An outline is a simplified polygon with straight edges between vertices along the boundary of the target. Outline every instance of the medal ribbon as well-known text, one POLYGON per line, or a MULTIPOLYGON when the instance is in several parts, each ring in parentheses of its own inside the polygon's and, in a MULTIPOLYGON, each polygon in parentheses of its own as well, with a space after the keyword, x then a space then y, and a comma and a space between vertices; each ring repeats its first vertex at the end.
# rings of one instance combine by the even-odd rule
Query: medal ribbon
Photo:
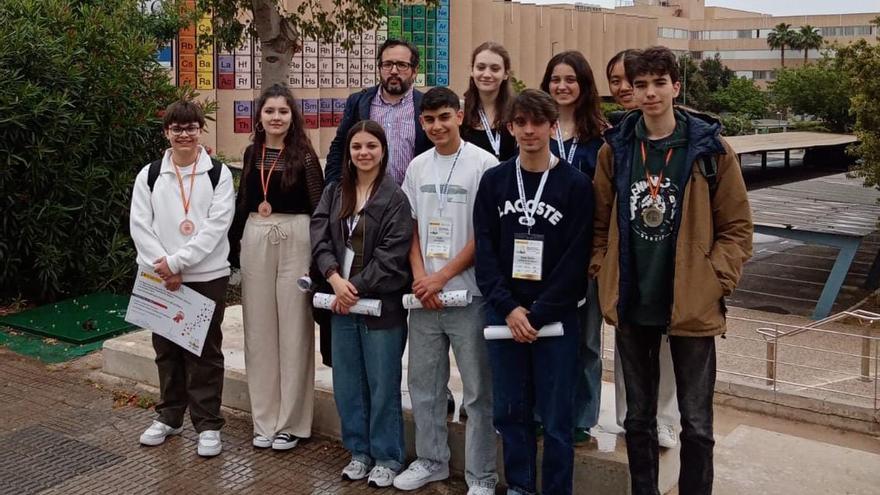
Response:
MULTIPOLYGON (((556 136, 558 148, 558 154, 560 158, 565 159, 572 166, 574 157, 578 144, 578 137, 574 137, 571 148, 566 155, 564 142, 562 132, 557 120, 556 136)), ((581 166, 578 166, 579 171, 581 166)))
POLYGON ((647 163, 647 155, 645 143, 641 141, 640 145, 642 158, 645 169, 646 179, 650 196, 655 202, 660 191, 665 169, 670 162, 674 149, 670 147, 667 152, 664 165, 661 169, 655 185, 651 179, 651 175, 647 163))
POLYGON ((479 114, 484 131, 485 132, 494 151, 496 158, 500 158, 501 137, 500 132, 496 135, 493 131, 488 120, 488 118, 484 110, 480 107, 479 114))
POLYGON ((531 229, 534 222, 533 218, 543 193, 549 174, 550 169, 553 165, 553 156, 551 153, 550 160, 550 167, 543 172, 540 182, 533 199, 534 203, 534 207, 530 210, 527 205, 523 179, 521 161, 519 156, 516 160, 516 176, 519 196, 523 207, 523 213, 527 220, 527 226, 528 234, 531 235, 531 229))
MULTIPOLYGON (((435 167, 432 168, 435 176, 435 191, 439 199, 438 208, 440 216, 441 218, 443 215, 443 211, 448 201, 448 189, 450 181, 460 155, 467 143, 463 140, 461 145, 456 153, 445 183, 441 189, 439 176, 435 167)), ((439 161, 439 157, 435 147, 434 152, 434 157, 435 161, 439 161)))
POLYGON ((200 154, 199 154, 193 164, 193 168, 191 174, 189 195, 186 195, 184 190, 183 179, 177 166, 173 164, 173 159, 172 162, 172 166, 174 169, 177 177, 183 204, 184 213, 185 219, 188 215, 188 211, 190 206, 191 198, 194 187, 194 181, 196 173, 196 169, 200 154))
POLYGON ((282 147, 272 164, 270 168, 267 177, 264 173, 265 167, 266 145, 264 144, 262 148, 262 153, 260 167, 260 173, 263 195, 263 200, 267 201, 268 186, 271 175, 285 149, 282 147))

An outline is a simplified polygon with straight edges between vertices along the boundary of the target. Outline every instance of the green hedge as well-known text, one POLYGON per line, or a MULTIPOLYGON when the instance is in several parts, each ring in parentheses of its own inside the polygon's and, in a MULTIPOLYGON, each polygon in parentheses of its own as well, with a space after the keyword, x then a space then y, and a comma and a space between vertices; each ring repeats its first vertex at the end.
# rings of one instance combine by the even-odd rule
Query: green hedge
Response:
POLYGON ((0 144, 0 298, 21 297, 45 301, 104 288, 117 289, 129 285, 136 255, 128 234, 128 212, 132 182, 138 170, 164 149, 159 111, 176 97, 166 72, 154 62, 157 43, 149 31, 147 19, 139 12, 137 0, 0 0, 0 144))

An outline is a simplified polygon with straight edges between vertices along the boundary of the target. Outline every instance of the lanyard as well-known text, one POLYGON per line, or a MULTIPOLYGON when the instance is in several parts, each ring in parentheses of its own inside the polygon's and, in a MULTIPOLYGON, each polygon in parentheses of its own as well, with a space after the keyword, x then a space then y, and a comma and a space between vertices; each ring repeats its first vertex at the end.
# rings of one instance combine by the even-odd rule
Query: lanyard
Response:
POLYGON ((183 179, 177 166, 173 164, 173 159, 172 162, 172 166, 174 169, 178 180, 181 197, 183 202, 184 216, 187 217, 193 191, 197 165, 200 155, 198 155, 195 162, 192 164, 193 168, 191 172, 190 186, 189 195, 186 195, 184 190, 183 179))
POLYGON ((260 175, 264 201, 268 200, 267 199, 268 187, 272 172, 273 172, 280 158, 284 151, 284 148, 282 147, 272 164, 269 170, 268 175, 264 175, 265 163, 266 147, 264 143, 262 149, 262 153, 260 167, 260 175))
MULTIPOLYGON (((559 157, 565 160, 569 165, 574 165, 573 161, 574 157, 578 144, 578 137, 574 137, 573 140, 572 145, 568 153, 566 154, 564 142, 562 132, 557 121, 556 136, 558 148, 558 153, 559 157)), ((581 166, 578 166, 579 171, 581 166)))
POLYGON ((645 145, 643 141, 640 144, 641 154, 645 171, 649 192, 652 199, 656 200, 660 190, 665 169, 668 165, 671 159, 673 152, 673 148, 669 148, 666 155, 664 164, 660 171, 659 175, 655 184, 651 177, 651 175, 647 163, 647 155, 645 145))
POLYGON ((479 114, 482 126, 485 132, 496 157, 496 158, 500 158, 501 135, 499 131, 497 135, 493 131, 489 123, 488 118, 484 110, 480 107, 479 114))
POLYGON ((549 174, 550 168, 552 168, 553 158, 551 153, 550 161, 551 167, 544 171, 542 175, 541 179, 533 200, 534 206, 529 209, 525 194, 522 171, 521 161, 518 156, 516 160, 516 175, 519 197, 522 204, 524 217, 526 216, 528 233, 531 234, 531 228, 534 223, 534 214, 537 209, 545 187, 549 174))
MULTIPOLYGON (((441 189, 440 180, 436 166, 432 167, 435 177, 435 191, 438 197, 438 208, 440 216, 443 217, 443 211, 448 201, 448 190, 450 181, 461 152, 467 144, 464 140, 456 153, 445 183, 441 189)), ((439 156, 435 147, 434 152, 434 158, 435 162, 439 161, 439 156)))
POLYGON ((365 199, 364 203, 358 208, 356 208, 357 212, 355 215, 349 217, 345 220, 348 231, 348 236, 346 240, 346 244, 350 246, 351 244, 351 238, 361 217, 361 214, 366 204, 369 200, 369 194, 365 199))

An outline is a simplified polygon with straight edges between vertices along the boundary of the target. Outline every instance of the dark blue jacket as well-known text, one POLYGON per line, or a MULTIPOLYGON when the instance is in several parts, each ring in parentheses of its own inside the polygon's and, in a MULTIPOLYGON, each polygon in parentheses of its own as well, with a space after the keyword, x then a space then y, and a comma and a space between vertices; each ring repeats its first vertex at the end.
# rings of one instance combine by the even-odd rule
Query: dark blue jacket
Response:
MULTIPOLYGON (((345 141, 349 131, 357 122, 370 118, 371 103, 379 90, 379 85, 364 89, 349 96, 346 102, 343 117, 337 130, 336 136, 332 142, 327 156, 324 174, 326 184, 338 181, 341 177, 345 141)), ((415 144, 414 157, 429 149, 433 146, 424 132, 419 121, 421 100, 423 95, 420 91, 413 89, 413 99, 416 135, 415 136, 415 144)), ((392 142, 396 137, 388 135, 387 139, 392 142)))
MULTIPOLYGON (((619 236, 619 279, 617 312, 619 321, 626 321, 626 311, 633 288, 634 267, 630 247, 630 231, 629 204, 630 200, 633 145, 635 139, 635 128, 642 115, 641 111, 635 110, 625 114, 618 125, 607 130, 604 135, 606 143, 611 149, 613 157, 613 174, 612 181, 617 203, 617 221, 619 236)), ((720 139, 721 124, 715 119, 708 115, 683 109, 678 109, 687 119, 687 131, 688 139, 686 164, 692 164, 706 157, 713 157, 727 153, 720 139)), ((673 245, 677 245, 677 239, 682 219, 687 212, 683 211, 676 217, 672 235, 673 245)), ((686 186, 691 182, 692 174, 686 173, 679 178, 678 189, 684 198, 686 186)))

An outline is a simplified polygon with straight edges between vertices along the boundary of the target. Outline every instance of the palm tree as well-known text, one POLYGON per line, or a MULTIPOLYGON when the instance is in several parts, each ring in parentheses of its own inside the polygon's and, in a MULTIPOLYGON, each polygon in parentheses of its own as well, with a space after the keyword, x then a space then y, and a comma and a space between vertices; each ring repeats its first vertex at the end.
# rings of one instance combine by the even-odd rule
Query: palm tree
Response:
POLYGON ((796 32, 790 29, 792 24, 780 23, 768 34, 767 43, 771 50, 780 49, 781 53, 781 61, 782 67, 785 67, 785 47, 792 47, 795 41, 796 32))
POLYGON ((812 49, 818 49, 822 47, 824 40, 818 29, 809 25, 805 25, 800 28, 800 30, 795 32, 793 48, 804 50, 804 64, 806 64, 808 60, 808 51, 812 49))

